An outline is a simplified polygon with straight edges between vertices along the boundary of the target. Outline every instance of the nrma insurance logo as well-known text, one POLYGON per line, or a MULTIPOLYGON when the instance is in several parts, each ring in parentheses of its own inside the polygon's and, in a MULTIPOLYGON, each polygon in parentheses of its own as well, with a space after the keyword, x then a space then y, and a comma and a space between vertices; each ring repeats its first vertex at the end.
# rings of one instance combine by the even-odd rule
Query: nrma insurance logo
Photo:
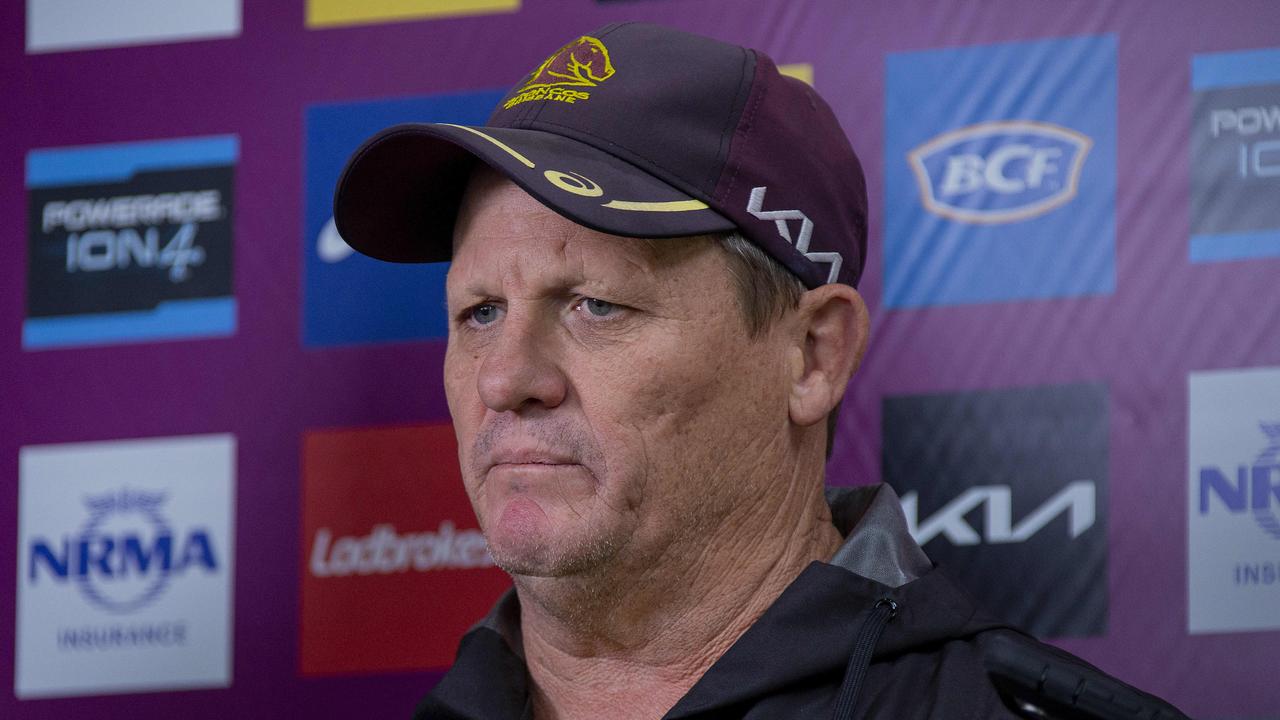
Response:
MULTIPOLYGON (((180 576, 190 568, 217 574, 219 565, 209 531, 203 528, 192 528, 177 534, 162 512, 166 494, 131 491, 126 488, 118 493, 87 497, 84 501, 88 514, 85 524, 78 532, 53 540, 37 536, 30 544, 30 582, 38 582, 42 577, 52 582, 72 583, 90 604, 112 613, 130 613, 147 607, 160 597, 174 577, 180 576)), ((59 641, 75 645, 78 636, 69 633, 59 641)))
POLYGON ((233 439, 227 435, 30 447, 21 450, 16 694, 20 697, 46 697, 141 690, 225 686, 230 680, 230 643, 233 439))
POLYGON ((227 335, 236 329, 236 306, 232 290, 233 214, 233 178, 239 143, 235 136, 210 137, 31 151, 27 157, 28 219, 27 313, 23 329, 23 345, 26 349, 227 335))
MULTIPOLYGON (((1262 531, 1280 541, 1280 477, 1280 418, 1273 422, 1261 422, 1258 427, 1267 438, 1266 446, 1252 462, 1237 465, 1233 470, 1211 465, 1199 468, 1199 512, 1202 516, 1210 514, 1214 498, 1220 505, 1218 511, 1239 515, 1251 515, 1262 531)), ((1280 565, 1269 564, 1265 566, 1237 566, 1236 582, 1266 582, 1272 584, 1280 583, 1280 565)))
POLYGON ((1280 628, 1280 368, 1198 372, 1190 379, 1189 495, 1188 499, 1189 549, 1188 571, 1190 588, 1189 625, 1191 632, 1223 632, 1280 628))
POLYGON ((920 307, 1111 293, 1114 286, 1116 119, 1116 39, 1110 35, 892 54, 886 60, 885 225, 884 298, 889 307, 920 307))
POLYGON ((346 161, 367 138, 386 127, 407 122, 447 122, 459 124, 482 124, 504 93, 501 89, 449 95, 317 105, 306 111, 306 154, 305 221, 303 232, 304 275, 303 332, 306 345, 327 346, 442 338, 447 335, 444 287, 447 264, 396 264, 374 260, 354 252, 337 233, 332 214, 333 193, 346 161))
POLYGON ((1067 128, 1047 123, 1013 121, 982 123, 944 134, 916 148, 908 155, 920 189, 921 200, 927 210, 942 217, 962 222, 989 224, 1010 223, 1037 217, 1069 202, 1077 193, 1081 171, 1092 142, 1087 136, 1067 128))

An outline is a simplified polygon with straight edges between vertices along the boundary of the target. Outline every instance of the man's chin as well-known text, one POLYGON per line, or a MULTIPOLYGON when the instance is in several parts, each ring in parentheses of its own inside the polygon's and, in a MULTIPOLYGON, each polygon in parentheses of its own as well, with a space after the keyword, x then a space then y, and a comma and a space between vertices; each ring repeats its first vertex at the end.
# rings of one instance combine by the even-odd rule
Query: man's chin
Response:
POLYGON ((545 527, 512 526, 501 522, 489 529, 486 537, 490 554, 496 564, 510 575, 540 577, 550 577, 556 574, 556 564, 552 544, 544 531, 545 527))
POLYGON ((599 534, 581 525, 584 519, 580 516, 573 517, 576 522, 558 522, 543 511, 538 504, 526 498, 517 498, 506 502, 497 522, 486 527, 486 536, 490 553, 497 565, 511 575, 534 577, 564 577, 588 572, 607 563, 619 545, 604 534, 599 534))

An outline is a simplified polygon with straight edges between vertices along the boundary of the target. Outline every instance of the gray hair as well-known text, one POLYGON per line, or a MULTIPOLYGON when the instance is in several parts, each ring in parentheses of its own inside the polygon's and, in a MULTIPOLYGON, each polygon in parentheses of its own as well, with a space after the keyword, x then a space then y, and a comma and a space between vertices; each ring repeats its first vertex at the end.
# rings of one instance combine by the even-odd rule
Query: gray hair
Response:
MULTIPOLYGON (((750 337, 758 337, 788 312, 797 308, 806 288, 800 279, 780 263, 738 232, 734 231, 712 236, 713 240, 726 254, 729 270, 734 281, 747 332, 750 337)), ((839 403, 827 416, 826 457, 831 455, 839 409, 839 403)))

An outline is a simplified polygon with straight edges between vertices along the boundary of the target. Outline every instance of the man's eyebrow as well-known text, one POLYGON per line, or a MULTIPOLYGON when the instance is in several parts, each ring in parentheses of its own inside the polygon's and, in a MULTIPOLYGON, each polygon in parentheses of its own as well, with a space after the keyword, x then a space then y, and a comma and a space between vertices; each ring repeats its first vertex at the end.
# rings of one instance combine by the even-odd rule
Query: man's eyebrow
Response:
MULTIPOLYGON (((582 277, 559 276, 545 281, 540 280, 531 288, 538 296, 549 296, 566 295, 583 286, 603 283, 603 281, 582 277)), ((474 297, 487 297, 502 296, 506 294, 499 283, 496 292, 494 283, 484 280, 474 280, 457 287, 456 294, 474 297)))

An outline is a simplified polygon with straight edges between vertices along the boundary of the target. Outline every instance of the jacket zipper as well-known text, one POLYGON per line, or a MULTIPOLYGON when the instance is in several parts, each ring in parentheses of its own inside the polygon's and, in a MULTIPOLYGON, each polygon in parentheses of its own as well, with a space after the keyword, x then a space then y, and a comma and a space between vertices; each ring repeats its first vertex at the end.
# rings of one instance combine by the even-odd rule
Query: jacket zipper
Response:
POLYGON ((851 653, 844 678, 837 699, 833 716, 834 720, 852 720, 861 685, 871 662, 874 650, 880 636, 885 627, 898 613, 898 605, 894 600, 887 598, 880 598, 860 628, 851 653))

